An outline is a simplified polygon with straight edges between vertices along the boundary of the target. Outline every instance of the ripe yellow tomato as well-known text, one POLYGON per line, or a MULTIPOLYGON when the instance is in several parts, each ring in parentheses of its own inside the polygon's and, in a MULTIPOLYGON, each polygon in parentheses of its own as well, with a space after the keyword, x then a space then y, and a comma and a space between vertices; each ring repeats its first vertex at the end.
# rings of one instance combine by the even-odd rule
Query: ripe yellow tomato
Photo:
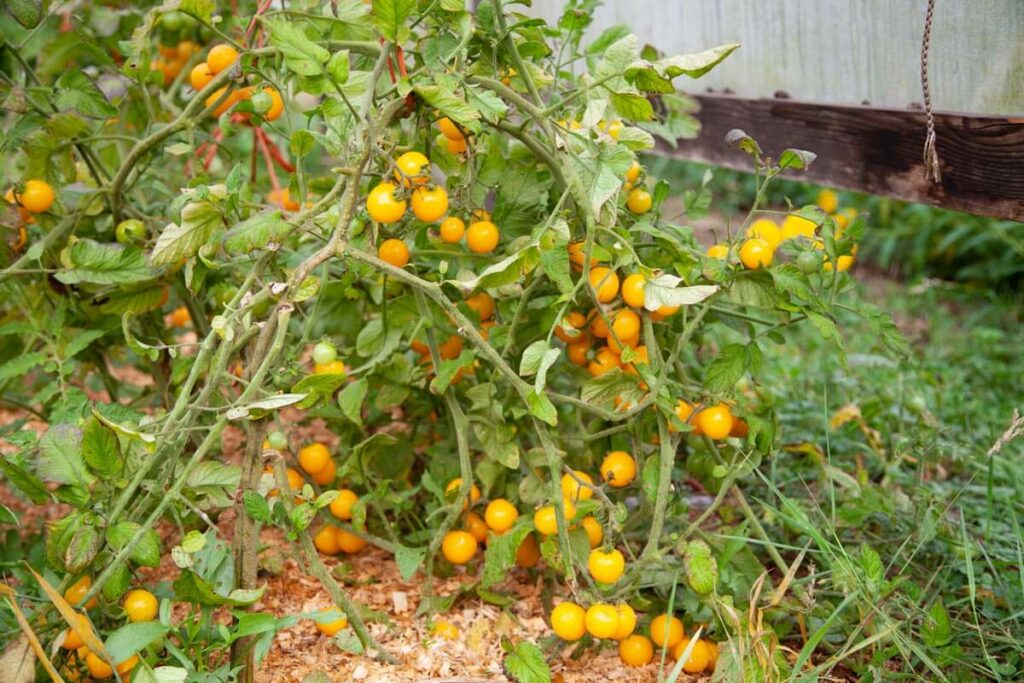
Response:
POLYGON ((733 419, 729 405, 719 404, 706 407, 698 413, 695 419, 702 433, 714 440, 720 440, 729 436, 733 425, 733 419))
POLYGON ((818 193, 815 204, 828 214, 832 214, 838 209, 839 201, 838 195, 834 191, 827 189, 823 189, 818 193))
POLYGON ((217 90, 208 97, 205 103, 206 108, 213 107, 216 103, 220 102, 211 112, 213 116, 218 117, 222 115, 241 99, 239 91, 235 90, 228 92, 229 85, 217 90))
POLYGON ((581 524, 588 538, 589 544, 591 549, 599 547, 603 539, 603 529, 601 525, 594 516, 588 515, 582 519, 581 524))
POLYGON ((465 139, 465 137, 460 129, 452 120, 447 117, 443 117, 437 121, 438 126, 441 132, 447 139, 459 141, 465 139))
POLYGON ((85 605, 78 605, 92 586, 92 581, 90 576, 83 576, 67 588, 64 594, 64 599, 74 607, 82 607, 87 610, 92 609, 99 605, 95 597, 91 598, 85 605))
POLYGON ((144 589, 135 589, 128 592, 124 597, 122 605, 129 621, 134 622, 140 622, 151 621, 156 618, 158 611, 158 600, 152 593, 144 589))
POLYGON ((618 627, 618 611, 614 606, 601 603, 597 603, 588 608, 585 614, 585 625, 586 629, 594 638, 603 639, 609 639, 613 637, 617 631, 618 627))
POLYGON ((590 325, 590 332, 595 338, 606 339, 610 336, 610 329, 607 321, 605 317, 598 313, 594 317, 590 325))
POLYGON ((633 213, 639 215, 647 213, 651 208, 653 201, 651 194, 643 188, 634 188, 629 191, 626 203, 627 208, 633 213))
MULTIPOLYGON (((607 340, 607 345, 608 349, 617 355, 622 355, 624 347, 627 347, 635 349, 639 342, 639 337, 635 336, 628 338, 620 338, 617 340, 614 336, 609 336, 607 340)), ((621 364, 621 357, 620 359, 620 366, 621 364)))
POLYGON ((76 614, 77 618, 77 624, 74 628, 70 628, 65 631, 65 638, 61 646, 64 650, 76 650, 84 645, 84 640, 81 634, 87 632, 92 633, 92 628, 90 622, 85 614, 76 614))
POLYGON ((774 251, 768 242, 759 238, 752 238, 744 241, 740 248, 739 252, 740 260, 746 268, 753 270, 769 266, 773 259, 773 255, 774 251))
POLYGON ((515 558, 515 564, 520 567, 525 568, 531 568, 537 565, 541 557, 541 553, 535 536, 531 533, 525 537, 517 550, 515 558))
POLYGON ((352 513, 354 506, 359 502, 359 496, 353 491, 349 489, 339 489, 337 497, 331 503, 329 507, 331 513, 337 518, 344 521, 352 520, 352 513))
POLYGON ((613 584, 618 581, 624 572, 625 566, 625 559, 621 551, 614 549, 607 552, 597 549, 592 549, 588 558, 588 571, 596 582, 603 584, 613 584))
POLYGON ((578 366, 587 366, 589 361, 587 357, 590 347, 589 341, 585 338, 569 344, 566 348, 566 352, 567 356, 572 363, 578 366))
POLYGON ((109 678, 114 674, 114 669, 106 662, 93 652, 89 651, 85 656, 85 662, 91 676, 95 679, 104 679, 109 678))
POLYGON ((593 494, 593 479, 585 472, 578 470, 574 470, 575 479, 572 475, 567 473, 563 475, 560 482, 562 494, 565 499, 575 503, 582 500, 588 500, 592 498, 593 494))
POLYGON ((348 621, 346 616, 337 610, 324 610, 315 620, 316 627, 319 632, 331 638, 348 626, 348 621))
POLYGON ((583 637, 586 631, 585 620, 585 611, 577 604, 569 602, 562 602, 555 606, 550 616, 552 629, 559 638, 569 641, 576 641, 583 637))
MULTIPOLYGON (((691 433, 695 436, 701 435, 700 426, 696 419, 690 419, 697 407, 692 404, 683 400, 679 400, 674 411, 676 415, 682 422, 690 424, 693 428, 691 433)), ((670 423, 670 431, 676 431, 674 427, 670 423)))
POLYGON ((451 154, 460 155, 465 153, 468 148, 467 141, 464 139, 453 139, 445 137, 444 139, 448 150, 451 154))
POLYGON ((426 156, 420 152, 414 150, 402 154, 395 160, 395 180, 406 187, 426 185, 430 177, 430 163, 426 156))
POLYGON ((442 553, 447 560, 453 564, 460 565, 468 563, 477 551, 478 545, 477 539, 471 534, 465 531, 449 531, 444 537, 442 543, 442 553))
POLYGON ((456 358, 461 354, 463 347, 463 343, 462 338, 457 335, 450 335, 443 343, 438 346, 438 353, 442 359, 451 360, 456 358))
MULTIPOLYGON (((534 527, 541 533, 547 536, 551 536, 557 534, 557 517, 554 505, 547 505, 537 509, 534 514, 534 527)), ((566 520, 572 520, 575 516, 575 507, 570 500, 563 501, 566 520)))
POLYGON ((397 268, 402 268, 409 263, 410 256, 409 249, 402 239, 390 238, 381 243, 378 249, 378 257, 382 260, 397 268))
POLYGON ((417 219, 428 223, 432 223, 440 219, 448 210, 448 196, 446 190, 442 187, 438 186, 433 188, 425 187, 417 187, 412 194, 412 210, 417 219))
POLYGON ((308 474, 314 474, 323 470, 331 459, 330 453, 327 447, 321 443, 316 442, 300 449, 297 457, 300 467, 308 474))
POLYGON ((618 293, 619 287, 619 278, 615 272, 606 267, 595 267, 590 270, 589 280, 590 284, 596 293, 597 300, 602 303, 607 303, 613 300, 618 293))
POLYGON ((676 617, 664 614, 655 617, 652 621, 650 627, 651 639, 656 646, 671 649, 682 640, 685 634, 682 622, 676 617))
MULTIPOLYGON (((854 256, 850 255, 842 255, 837 258, 838 270, 840 272, 846 272, 853 264, 854 260, 854 256)), ((832 272, 833 268, 832 263, 826 258, 821 268, 826 272, 832 272)))
POLYGON ((490 253, 496 248, 500 240, 500 232, 497 226, 488 220, 471 222, 467 232, 467 244, 470 250, 475 253, 490 253))
POLYGON ((458 243, 462 238, 465 232, 465 224, 459 217, 448 217, 440 224, 440 235, 443 241, 450 244, 458 243))
POLYGON ((130 676, 126 675, 137 665, 139 660, 138 655, 132 655, 127 659, 115 665, 115 668, 124 683, 130 683, 130 676))
POLYGON ((635 612, 629 604, 625 603, 621 603, 617 606, 618 618, 618 626, 613 638, 617 640, 621 640, 626 638, 632 634, 635 629, 637 622, 637 617, 635 612))
POLYGON ((311 475, 313 482, 320 486, 326 486, 333 483, 336 477, 337 467, 333 460, 329 460, 327 466, 321 471, 311 475))
POLYGON ((299 490, 303 488, 304 482, 301 474, 293 468, 289 467, 286 470, 286 478, 287 478, 290 490, 299 490))
POLYGON ((324 524, 314 536, 313 542, 318 551, 329 556, 337 555, 341 550, 337 533, 337 528, 328 524, 324 524))
POLYGON ((356 554, 365 548, 369 544, 366 540, 359 536, 346 530, 340 529, 336 529, 336 536, 339 548, 346 554, 356 554))
POLYGON ((637 308, 643 308, 645 299, 644 288, 646 281, 645 276, 639 273, 635 273, 627 276, 622 283, 621 294, 624 302, 630 306, 637 308))
POLYGON ((622 662, 628 666, 633 667, 641 667, 646 665, 652 661, 654 654, 654 650, 652 642, 646 637, 642 635, 636 634, 627 637, 620 641, 619 646, 619 655, 622 662))
POLYGON ((680 309, 679 305, 672 306, 670 305, 662 305, 657 310, 652 313, 652 320, 656 321, 660 321, 675 314, 680 309))
POLYGON ((314 369, 314 374, 320 375, 325 374, 339 374, 344 375, 346 372, 346 368, 342 360, 334 360, 327 363, 319 364, 315 364, 314 369))
MULTIPOLYGON (((571 264, 578 269, 582 269, 585 258, 585 243, 581 241, 568 244, 567 247, 571 264)), ((592 256, 590 260, 590 266, 593 267, 600 263, 598 259, 592 256)))
MULTIPOLYGON (((454 501, 462 484, 462 478, 455 478, 448 483, 445 490, 446 498, 449 502, 454 501)), ((475 504, 481 497, 480 491, 475 484, 471 484, 470 494, 467 501, 464 502, 464 509, 469 505, 475 504)))
POLYGON ((372 219, 383 224, 390 224, 399 221, 403 216, 407 207, 406 199, 398 199, 396 195, 397 187, 391 182, 382 182, 375 186, 368 195, 366 201, 366 208, 372 219))
POLYGON ((484 518, 488 527, 493 531, 500 534, 511 528, 515 523, 519 515, 518 511, 512 503, 505 499, 499 498, 492 501, 486 506, 484 518))
POLYGON ((218 74, 232 66, 238 57, 238 52, 232 46, 222 44, 214 47, 208 52, 207 63, 210 71, 214 74, 218 74))
POLYGON ((612 487, 621 488, 629 485, 635 478, 637 472, 636 463, 630 454, 624 451, 614 451, 607 454, 600 468, 602 478, 612 487))
POLYGON ((772 220, 765 218, 761 218, 752 222, 745 232, 746 238, 758 238, 763 240, 769 244, 774 250, 782 241, 782 232, 778 225, 772 220))
POLYGON ((640 318, 635 312, 629 309, 621 309, 615 313, 611 327, 614 334, 620 341, 638 337, 640 330, 641 323, 640 318))
POLYGON ((787 240, 802 236, 810 239, 814 237, 816 226, 815 222, 807 218, 796 215, 787 215, 781 226, 781 234, 782 240, 787 240))
POLYGON ((495 303, 493 298, 485 292, 480 292, 466 299, 467 306, 477 314, 481 321, 486 321, 491 319, 495 311, 495 303))
POLYGON ((723 260, 727 260, 729 253, 729 247, 725 244, 717 244, 707 248, 707 256, 714 259, 723 260))
POLYGON ((210 69, 206 62, 201 62, 193 67, 190 73, 189 78, 190 84, 194 90, 198 92, 208 85, 213 79, 215 75, 210 69))
POLYGON ((598 350, 595 355, 593 360, 590 361, 587 367, 589 374, 594 377, 599 377, 621 366, 620 356, 606 346, 598 350))
POLYGON ((267 196, 268 202, 281 208, 287 211, 297 211, 301 206, 299 202, 291 198, 290 191, 286 186, 279 191, 275 190, 270 191, 267 196))
POLYGON ((55 194, 52 186, 48 183, 42 180, 31 179, 25 182, 23 190, 16 195, 18 203, 23 208, 32 213, 41 213, 49 210, 54 202, 55 194))
MULTIPOLYGON (((694 644, 689 657, 683 665, 683 672, 694 674, 701 673, 708 669, 712 662, 712 648, 706 639, 700 638, 694 644)), ((677 661, 681 659, 691 641, 689 637, 683 637, 672 649, 672 655, 677 661)))
POLYGON ((639 179, 642 168, 638 161, 634 160, 625 175, 625 181, 628 183, 633 184, 639 179))
POLYGON ((572 335, 562 324, 555 327, 555 336, 568 344, 570 344, 581 340, 583 335, 580 331, 586 324, 586 318, 580 311, 570 311, 562 318, 574 332, 572 335))
POLYGON ((477 513, 469 512, 466 517, 463 527, 463 529, 473 535, 479 543, 486 543, 488 532, 488 525, 477 513))

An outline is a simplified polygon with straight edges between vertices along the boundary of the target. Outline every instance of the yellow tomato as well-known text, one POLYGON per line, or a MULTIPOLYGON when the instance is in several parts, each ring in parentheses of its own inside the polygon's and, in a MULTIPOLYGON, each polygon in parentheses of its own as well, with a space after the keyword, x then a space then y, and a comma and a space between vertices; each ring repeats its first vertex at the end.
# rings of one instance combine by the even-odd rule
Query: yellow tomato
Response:
POLYGON ((745 235, 748 238, 759 238, 765 241, 774 249, 782 242, 783 236, 783 232, 775 222, 766 218, 762 218, 754 221, 747 229, 745 235))

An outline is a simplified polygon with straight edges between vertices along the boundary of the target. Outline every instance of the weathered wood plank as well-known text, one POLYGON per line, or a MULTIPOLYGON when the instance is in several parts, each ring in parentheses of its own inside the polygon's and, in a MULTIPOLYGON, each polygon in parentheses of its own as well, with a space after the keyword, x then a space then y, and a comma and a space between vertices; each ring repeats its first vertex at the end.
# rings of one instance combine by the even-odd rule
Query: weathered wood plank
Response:
POLYGON ((927 182, 922 154, 925 132, 924 115, 921 111, 813 104, 783 99, 750 99, 724 95, 698 95, 702 131, 697 139, 679 141, 678 149, 662 144, 658 153, 740 170, 751 170, 751 162, 744 153, 726 146, 724 139, 729 129, 740 128, 757 140, 766 154, 774 156, 788 147, 809 150, 819 155, 805 177, 813 182, 985 215, 1024 221, 1024 118, 982 117, 945 113, 936 114, 937 139, 942 171, 941 186, 927 182))

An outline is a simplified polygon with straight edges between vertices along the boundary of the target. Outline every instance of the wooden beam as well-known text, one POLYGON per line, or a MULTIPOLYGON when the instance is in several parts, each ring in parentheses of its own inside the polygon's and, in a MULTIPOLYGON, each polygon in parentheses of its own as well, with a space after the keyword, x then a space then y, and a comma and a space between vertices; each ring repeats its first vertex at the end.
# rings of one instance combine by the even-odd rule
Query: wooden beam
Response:
POLYGON ((701 134, 694 140, 680 140, 677 149, 659 142, 658 154, 746 171, 752 170, 751 160, 741 151, 728 147, 724 142, 727 131, 738 127, 758 141, 765 153, 776 158, 781 151, 790 147, 814 152, 818 156, 806 174, 792 174, 816 183, 1001 218, 1024 220, 1024 116, 1017 118, 938 113, 935 117, 938 149, 942 172, 941 185, 927 181, 923 159, 925 117, 922 111, 814 104, 784 99, 752 99, 716 94, 695 95, 700 105, 701 134))

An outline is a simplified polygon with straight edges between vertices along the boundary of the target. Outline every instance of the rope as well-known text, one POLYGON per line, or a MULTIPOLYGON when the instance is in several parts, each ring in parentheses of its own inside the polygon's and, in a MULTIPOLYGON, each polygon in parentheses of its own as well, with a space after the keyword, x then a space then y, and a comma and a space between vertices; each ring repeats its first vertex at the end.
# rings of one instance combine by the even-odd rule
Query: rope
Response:
POLYGON ((928 64, 935 0, 928 0, 921 52, 921 82, 923 94, 927 129, 923 153, 923 157, 927 179, 934 183, 941 183, 940 163, 937 150, 937 140, 934 117, 932 109, 931 92, 928 71, 928 64))

